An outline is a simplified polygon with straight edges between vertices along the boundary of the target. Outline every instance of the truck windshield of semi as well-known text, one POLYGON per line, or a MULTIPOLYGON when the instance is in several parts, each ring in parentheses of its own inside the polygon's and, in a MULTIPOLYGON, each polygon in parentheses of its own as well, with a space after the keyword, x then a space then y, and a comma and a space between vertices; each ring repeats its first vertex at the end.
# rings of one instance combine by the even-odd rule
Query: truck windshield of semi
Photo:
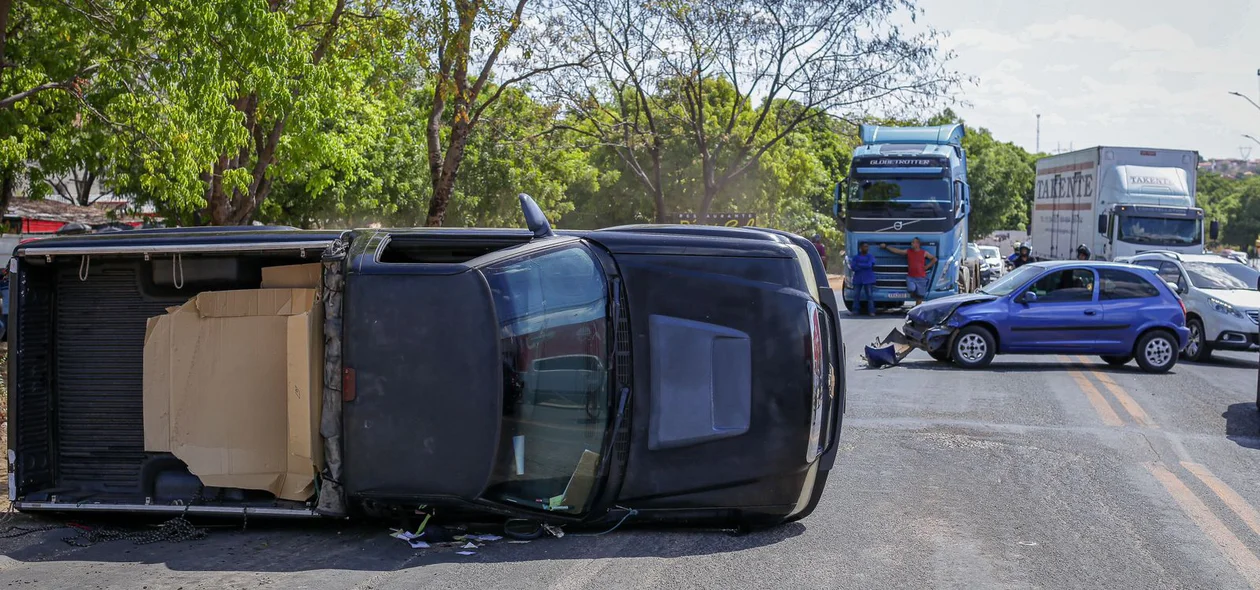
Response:
MULTIPOLYGON (((965 256, 969 191, 966 181, 966 160, 961 145, 964 129, 961 123, 934 127, 888 127, 864 125, 859 128, 863 144, 855 150, 850 175, 843 186, 837 188, 836 211, 843 216, 846 233, 846 252, 856 253, 861 243, 870 243, 870 251, 876 258, 876 281, 872 294, 876 307, 899 307, 907 298, 906 281, 908 268, 905 257, 879 248, 879 243, 905 250, 914 238, 919 238, 923 248, 936 256, 939 262, 928 271, 929 291, 926 300, 958 293, 958 269, 965 256)), ((847 308, 854 309, 854 294, 851 272, 846 274, 843 296, 847 308)))

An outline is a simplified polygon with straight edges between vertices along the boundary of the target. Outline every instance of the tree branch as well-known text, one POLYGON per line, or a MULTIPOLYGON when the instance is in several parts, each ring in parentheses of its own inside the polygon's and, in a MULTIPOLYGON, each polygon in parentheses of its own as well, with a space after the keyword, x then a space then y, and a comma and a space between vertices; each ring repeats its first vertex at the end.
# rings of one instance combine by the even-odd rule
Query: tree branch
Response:
POLYGON ((92 75, 99 69, 99 65, 92 65, 80 71, 63 81, 45 83, 2 99, 0 99, 0 109, 9 108, 17 103, 44 92, 52 90, 64 90, 77 97, 78 92, 73 90, 77 86, 78 82, 92 75))

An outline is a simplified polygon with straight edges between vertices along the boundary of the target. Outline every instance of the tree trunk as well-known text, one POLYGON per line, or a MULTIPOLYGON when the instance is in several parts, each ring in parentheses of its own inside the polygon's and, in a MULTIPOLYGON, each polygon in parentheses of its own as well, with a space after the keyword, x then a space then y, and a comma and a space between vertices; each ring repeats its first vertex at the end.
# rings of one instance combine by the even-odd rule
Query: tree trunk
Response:
POLYGON ((7 212, 15 192, 16 184, 15 174, 11 171, 6 171, 0 174, 0 204, 0 216, 3 216, 7 212))
POLYGON ((462 161, 466 146, 473 128, 466 124, 456 123, 451 130, 450 143, 438 174, 432 177, 432 192, 427 216, 425 224, 429 227, 439 227, 443 225, 445 216, 450 200, 453 195, 458 170, 462 161))

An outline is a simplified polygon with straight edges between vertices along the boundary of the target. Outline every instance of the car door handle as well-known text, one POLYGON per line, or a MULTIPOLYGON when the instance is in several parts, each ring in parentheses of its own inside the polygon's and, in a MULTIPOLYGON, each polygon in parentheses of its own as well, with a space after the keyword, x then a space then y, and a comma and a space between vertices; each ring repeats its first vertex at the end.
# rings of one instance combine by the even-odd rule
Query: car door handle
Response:
POLYGON ((1097 314, 1097 310, 1086 310, 1085 309, 1084 314, 1088 316, 1093 316, 1097 314))

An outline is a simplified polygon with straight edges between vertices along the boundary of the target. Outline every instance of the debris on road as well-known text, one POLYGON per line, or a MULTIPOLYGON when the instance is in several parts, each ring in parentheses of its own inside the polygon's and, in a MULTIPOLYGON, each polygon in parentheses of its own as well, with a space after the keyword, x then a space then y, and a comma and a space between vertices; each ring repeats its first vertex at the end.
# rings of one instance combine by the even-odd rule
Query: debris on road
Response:
POLYGON ((868 368, 878 369, 899 364, 914 348, 900 331, 894 328, 888 335, 865 347, 865 353, 861 358, 865 361, 868 368))

